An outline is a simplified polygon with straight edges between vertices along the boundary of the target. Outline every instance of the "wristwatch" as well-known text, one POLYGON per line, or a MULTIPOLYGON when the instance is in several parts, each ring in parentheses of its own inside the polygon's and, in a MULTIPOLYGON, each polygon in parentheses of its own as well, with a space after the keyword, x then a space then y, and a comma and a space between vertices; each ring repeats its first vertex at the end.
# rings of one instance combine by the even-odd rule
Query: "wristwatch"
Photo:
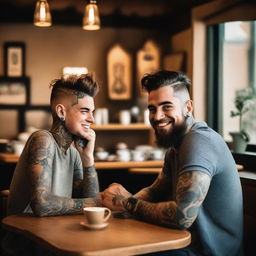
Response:
POLYGON ((127 200, 127 204, 125 206, 126 210, 130 212, 131 213, 133 213, 136 209, 138 201, 138 199, 134 197, 129 197, 127 200))

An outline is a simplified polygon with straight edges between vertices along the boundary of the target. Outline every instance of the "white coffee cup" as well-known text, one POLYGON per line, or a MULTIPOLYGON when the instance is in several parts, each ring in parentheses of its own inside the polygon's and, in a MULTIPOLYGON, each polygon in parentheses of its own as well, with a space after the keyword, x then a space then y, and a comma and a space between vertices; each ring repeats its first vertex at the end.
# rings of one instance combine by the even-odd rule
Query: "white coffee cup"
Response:
POLYGON ((124 125, 127 125, 131 123, 131 114, 129 110, 122 110, 121 112, 120 110, 119 117, 120 123, 124 125))
POLYGON ((85 207, 84 209, 83 207, 83 212, 87 220, 88 224, 102 224, 104 223, 110 218, 111 214, 111 210, 105 207, 85 207))
POLYGON ((12 144, 13 149, 14 153, 14 154, 21 155, 22 152, 25 145, 25 143, 20 141, 13 141, 12 144))
POLYGON ((145 159, 143 152, 138 150, 133 150, 132 153, 132 160, 135 161, 144 161, 145 159))
POLYGON ((94 120, 95 120, 94 122, 96 125, 107 124, 109 123, 109 113, 107 108, 97 108, 94 113, 94 120))
POLYGON ((100 108, 98 109, 96 109, 94 113, 94 123, 97 125, 101 125, 102 123, 102 112, 100 108))
POLYGON ((163 150, 159 149, 155 149, 151 151, 151 158, 154 160, 162 160, 163 158, 163 154, 164 156, 163 150))
POLYGON ((108 124, 109 122, 109 113, 107 108, 103 108, 101 109, 102 113, 102 124, 108 124))
POLYGON ((98 151, 100 152, 96 152, 95 155, 97 159, 103 161, 101 160, 106 160, 109 154, 107 151, 98 151))
POLYGON ((116 151, 117 156, 117 160, 120 161, 126 162, 130 161, 131 157, 130 151, 127 149, 120 149, 116 151))

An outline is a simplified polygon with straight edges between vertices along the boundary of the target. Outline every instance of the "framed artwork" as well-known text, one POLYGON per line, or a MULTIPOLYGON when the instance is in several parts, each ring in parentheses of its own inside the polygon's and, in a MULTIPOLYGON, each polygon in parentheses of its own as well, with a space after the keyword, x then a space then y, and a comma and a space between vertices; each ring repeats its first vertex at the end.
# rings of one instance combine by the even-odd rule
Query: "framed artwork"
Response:
POLYGON ((147 94, 142 90, 141 85, 141 80, 143 76, 147 73, 151 73, 160 69, 160 50, 157 44, 152 40, 148 40, 143 46, 137 53, 137 82, 139 94, 142 96, 144 96, 147 94))
POLYGON ((6 77, 21 77, 25 76, 25 43, 21 42, 5 42, 4 45, 4 73, 6 77))
POLYGON ((132 59, 130 54, 120 45, 116 43, 109 51, 107 55, 107 63, 108 85, 108 94, 110 99, 115 100, 130 100, 132 93, 132 59))
POLYGON ((30 80, 28 77, 16 78, 4 77, 0 77, 0 107, 7 107, 13 106, 28 105, 30 101, 30 80))

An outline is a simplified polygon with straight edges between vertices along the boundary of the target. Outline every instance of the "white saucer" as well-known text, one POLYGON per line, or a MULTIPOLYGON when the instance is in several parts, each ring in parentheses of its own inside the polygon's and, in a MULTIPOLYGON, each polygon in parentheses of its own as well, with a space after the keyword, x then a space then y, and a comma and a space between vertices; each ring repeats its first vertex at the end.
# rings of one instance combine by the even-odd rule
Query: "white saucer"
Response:
POLYGON ((104 228, 108 226, 109 223, 107 222, 100 224, 89 224, 85 222, 80 222, 80 225, 88 229, 95 230, 99 230, 104 228))

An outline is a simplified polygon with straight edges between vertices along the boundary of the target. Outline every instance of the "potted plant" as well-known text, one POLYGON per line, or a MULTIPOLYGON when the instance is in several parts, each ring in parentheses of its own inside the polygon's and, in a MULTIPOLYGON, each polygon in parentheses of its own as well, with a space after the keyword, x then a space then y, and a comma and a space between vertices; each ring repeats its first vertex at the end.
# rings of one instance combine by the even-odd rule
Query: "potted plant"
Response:
POLYGON ((235 117, 238 116, 239 118, 239 131, 237 132, 230 132, 231 137, 232 135, 233 143, 233 150, 236 152, 244 152, 247 144, 250 140, 250 136, 249 135, 246 131, 243 126, 243 118, 244 114, 248 111, 250 107, 253 102, 254 94, 252 88, 245 88, 247 89, 243 89, 236 91, 236 95, 234 103, 235 105, 236 110, 235 111, 231 110, 231 117, 235 117))

